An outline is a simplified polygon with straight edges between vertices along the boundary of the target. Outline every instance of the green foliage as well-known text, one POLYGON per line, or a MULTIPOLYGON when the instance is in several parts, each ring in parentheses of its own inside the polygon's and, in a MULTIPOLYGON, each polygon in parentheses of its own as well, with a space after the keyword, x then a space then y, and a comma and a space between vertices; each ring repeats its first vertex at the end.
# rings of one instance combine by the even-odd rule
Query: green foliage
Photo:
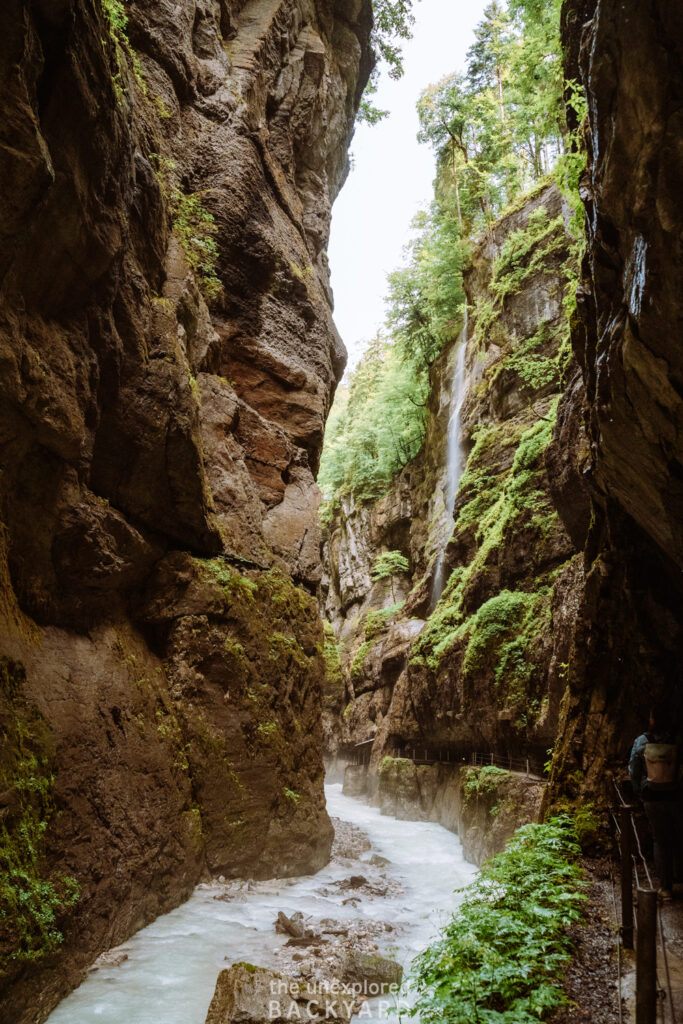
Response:
MULTIPOLYGON (((540 206, 530 214, 526 225, 508 234, 498 256, 494 261, 488 290, 491 297, 481 297, 475 305, 474 317, 479 345, 484 347, 507 297, 518 292, 535 273, 557 273, 557 258, 565 257, 565 262, 561 264, 565 273, 569 273, 568 258, 568 240, 562 216, 550 220, 545 206, 540 206)), ((538 351, 549 338, 547 325, 541 324, 537 333, 517 346, 514 353, 514 363, 501 361, 497 373, 508 367, 514 368, 522 380, 534 389, 536 381, 550 383, 557 377, 559 386, 559 368, 557 358, 544 356, 538 351)))
POLYGON ((561 56, 559 0, 510 0, 508 7, 494 0, 485 10, 468 55, 467 72, 456 73, 429 87, 419 101, 420 139, 430 143, 436 150, 442 186, 453 190, 458 220, 465 233, 492 222, 504 207, 546 174, 569 146, 561 56))
POLYGON ((401 360, 397 347, 378 336, 369 347, 350 379, 348 387, 340 389, 328 422, 318 480, 325 499, 321 512, 322 521, 328 519, 344 496, 351 493, 361 501, 376 499, 386 492, 395 475, 416 456, 423 444, 425 428, 428 381, 426 373, 416 374, 410 364, 401 360))
POLYGON ((301 795, 299 793, 288 788, 284 788, 283 791, 285 797, 296 806, 300 803, 301 799, 301 795))
POLYGON ((113 82, 118 102, 122 100, 124 89, 122 75, 122 61, 126 56, 130 62, 134 77, 143 94, 147 96, 147 88, 139 58, 137 54, 130 44, 127 33, 128 17, 122 0, 101 0, 103 12, 108 23, 110 35, 115 48, 115 56, 118 69, 114 77, 113 82))
POLYGON ((326 690, 335 695, 340 693, 343 689, 343 676, 340 657, 340 646, 337 642, 333 628, 329 621, 324 621, 324 637, 323 654, 326 671, 326 690))
POLYGON ((526 226, 511 233, 506 237, 500 253, 494 262, 489 288, 497 302, 502 303, 506 296, 518 292, 525 281, 538 271, 550 272, 554 270, 550 257, 555 253, 563 251, 566 247, 566 238, 563 219, 561 215, 550 221, 546 207, 540 206, 530 214, 526 226))
POLYGON ((535 334, 516 346, 506 359, 501 362, 494 372, 492 379, 494 381, 502 372, 513 371, 526 388, 534 393, 544 390, 560 391, 564 360, 562 346, 557 354, 548 354, 552 349, 554 341, 547 323, 542 322, 535 334))
POLYGON ((575 862, 579 849, 572 821, 566 817, 556 817, 543 824, 527 825, 517 831, 502 853, 486 863, 475 882, 466 888, 464 901, 437 941, 415 960, 411 986, 418 997, 410 1012, 426 1024, 471 1024, 476 1021, 492 1024, 531 1024, 545 1020, 550 1012, 567 1001, 562 988, 562 974, 572 954, 568 928, 581 917, 582 891, 581 873, 575 862))
POLYGON ((367 613, 364 623, 365 640, 370 640, 385 629, 388 623, 389 619, 398 614, 406 603, 403 601, 382 609, 371 611, 367 613))
POLYGON ((150 157, 156 164, 156 172, 162 194, 168 204, 172 219, 172 227, 177 236, 189 265, 196 277, 201 290, 208 303, 214 301, 222 293, 222 284, 217 275, 219 252, 215 237, 218 229, 213 216, 204 206, 204 191, 186 194, 175 181, 177 172, 175 162, 154 152, 150 157))
POLYGON ((466 803, 471 803, 483 798, 494 797, 498 794, 499 785, 510 777, 509 771, 491 765, 480 767, 471 767, 466 770, 463 787, 466 803))
POLYGON ((253 603, 259 588, 256 582, 242 575, 232 568, 223 559, 218 558, 197 563, 205 566, 223 589, 228 599, 232 602, 249 605, 253 603))
POLYGON ((457 335, 462 322, 465 299, 462 276, 467 259, 467 250, 461 239, 457 218, 447 195, 437 193, 429 211, 416 215, 413 225, 418 234, 407 250, 408 262, 405 267, 390 274, 387 304, 387 324, 402 362, 412 366, 415 374, 423 373, 429 369, 447 342, 457 335))
POLYGON ((196 275, 202 292, 208 301, 214 301, 222 292, 222 284, 217 275, 219 251, 214 237, 217 231, 214 217, 203 205, 203 191, 187 195, 178 188, 174 188, 171 194, 171 209, 173 217, 173 227, 179 239, 189 265, 196 275))
POLYGON ((414 17, 412 10, 413 0, 373 0, 373 27, 371 37, 371 43, 377 59, 361 102, 358 117, 360 122, 375 124, 386 117, 389 113, 374 106, 372 99, 377 90, 377 85, 380 69, 386 67, 391 78, 398 79, 403 73, 401 42, 411 38, 414 17))
POLYGON ((484 575, 505 538, 522 527, 534 531, 539 541, 549 531, 557 516, 542 487, 542 456, 551 438, 556 409, 555 402, 547 418, 539 419, 516 437, 505 423, 480 428, 460 484, 460 493, 466 497, 455 525, 455 531, 476 525, 477 552, 469 565, 459 567, 452 573, 442 596, 412 650, 412 660, 436 670, 457 641, 468 639, 463 667, 465 673, 476 672, 485 666, 491 670, 499 683, 505 678, 507 697, 514 709, 521 710, 525 686, 533 676, 534 667, 526 653, 532 649, 534 638, 547 628, 550 601, 549 578, 532 575, 528 590, 504 591, 494 596, 476 611, 468 615, 466 601, 470 581, 484 575), (493 446, 503 449, 515 444, 515 452, 510 469, 498 476, 492 475, 489 466, 493 446))
POLYGON ((399 574, 404 574, 409 572, 410 566, 409 560, 398 550, 392 550, 381 554, 376 558, 372 568, 371 576, 374 581, 393 577, 399 574))
POLYGON ((101 0, 102 8, 110 27, 110 31, 124 36, 127 30, 128 18, 122 0, 101 0))
POLYGON ((54 780, 47 751, 48 737, 45 724, 36 710, 26 703, 21 694, 24 678, 23 666, 5 659, 0 659, 0 790, 13 792, 9 813, 0 824, 0 976, 12 962, 36 961, 55 950, 63 940, 58 920, 78 899, 80 889, 76 879, 63 875, 48 874, 45 863, 45 837, 54 809, 52 794, 54 780))
POLYGON ((354 683, 358 683, 363 677, 365 661, 373 645, 373 640, 365 640, 359 647, 351 663, 350 670, 351 678, 354 683))

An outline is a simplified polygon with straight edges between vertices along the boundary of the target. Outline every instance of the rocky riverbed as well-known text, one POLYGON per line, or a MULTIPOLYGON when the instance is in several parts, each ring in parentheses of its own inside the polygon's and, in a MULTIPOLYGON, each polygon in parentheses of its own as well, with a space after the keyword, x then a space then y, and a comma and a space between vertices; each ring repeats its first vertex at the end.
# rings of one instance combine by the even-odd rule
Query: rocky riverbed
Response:
POLYGON ((342 794, 340 785, 326 786, 327 808, 335 820, 335 839, 331 862, 316 874, 301 878, 231 882, 221 879, 199 885, 186 903, 134 935, 124 946, 115 948, 97 962, 97 970, 51 1014, 48 1024, 117 1024, 126 1019, 139 1024, 204 1024, 220 972, 240 960, 305 982, 341 973, 344 978, 368 976, 369 958, 376 965, 389 958, 405 970, 461 899, 457 889, 473 879, 476 869, 465 861, 458 837, 435 823, 399 821, 342 794), (279 913, 304 925, 316 938, 309 944, 289 944, 296 936, 275 931, 279 913), (361 959, 354 965, 348 962, 351 954, 361 959))

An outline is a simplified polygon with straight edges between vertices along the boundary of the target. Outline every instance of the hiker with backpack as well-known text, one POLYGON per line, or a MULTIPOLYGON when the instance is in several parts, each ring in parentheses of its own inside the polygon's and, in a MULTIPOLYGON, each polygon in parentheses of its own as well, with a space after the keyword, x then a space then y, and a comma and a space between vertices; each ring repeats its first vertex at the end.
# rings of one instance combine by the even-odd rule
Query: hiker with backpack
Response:
POLYGON ((655 864, 660 881, 660 895, 663 901, 671 901, 673 893, 674 867, 681 830, 680 819, 679 759, 676 737, 671 730, 671 717, 666 707, 658 706, 651 709, 648 731, 636 738, 630 755, 629 770, 634 792, 642 798, 653 836, 655 864))

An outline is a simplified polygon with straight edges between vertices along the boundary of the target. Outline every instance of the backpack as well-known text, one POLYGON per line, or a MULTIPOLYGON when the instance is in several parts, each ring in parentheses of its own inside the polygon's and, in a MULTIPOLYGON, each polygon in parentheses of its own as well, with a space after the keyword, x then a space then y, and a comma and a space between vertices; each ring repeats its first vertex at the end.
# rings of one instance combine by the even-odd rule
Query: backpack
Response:
POLYGON ((677 752, 675 744, 660 742, 647 742, 644 753, 648 782, 656 784, 675 784, 677 772, 676 757, 677 752))

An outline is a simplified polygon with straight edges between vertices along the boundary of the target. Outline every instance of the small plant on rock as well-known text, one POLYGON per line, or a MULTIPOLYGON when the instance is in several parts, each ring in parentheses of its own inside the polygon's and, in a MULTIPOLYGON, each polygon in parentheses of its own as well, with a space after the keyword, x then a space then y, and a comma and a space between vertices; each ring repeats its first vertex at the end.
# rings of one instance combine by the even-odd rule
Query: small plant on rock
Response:
POLYGON ((394 602, 396 601, 395 588, 395 580, 398 575, 409 573, 410 568, 410 564, 407 558, 398 550, 394 550, 385 552, 378 556, 373 565, 372 572, 372 579, 376 582, 383 579, 390 579, 392 596, 394 602))

